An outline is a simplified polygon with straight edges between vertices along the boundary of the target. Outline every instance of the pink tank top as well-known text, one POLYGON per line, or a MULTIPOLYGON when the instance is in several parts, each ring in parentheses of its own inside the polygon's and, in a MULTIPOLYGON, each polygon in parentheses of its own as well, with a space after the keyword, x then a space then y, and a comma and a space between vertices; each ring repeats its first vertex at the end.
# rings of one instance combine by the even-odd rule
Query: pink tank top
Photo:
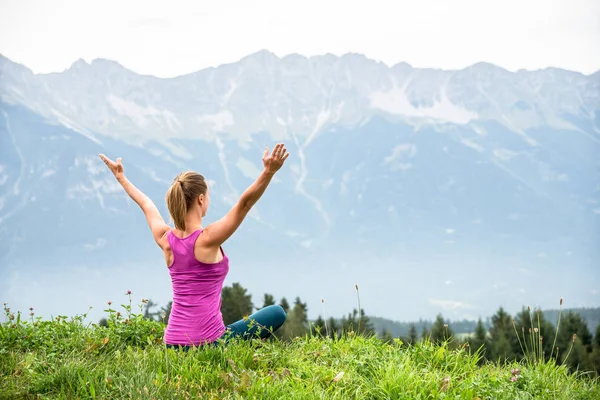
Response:
POLYGON ((168 233, 168 241, 173 253, 173 261, 169 269, 172 283, 173 301, 167 327, 164 334, 164 340, 166 344, 197 346, 215 341, 225 332, 225 327, 220 309, 221 305, 221 294, 223 283, 229 271, 229 260, 221 248, 224 257, 220 262, 211 264, 203 263, 197 260, 194 254, 194 245, 202 230, 198 230, 185 238, 181 239, 174 235, 172 231, 168 233))

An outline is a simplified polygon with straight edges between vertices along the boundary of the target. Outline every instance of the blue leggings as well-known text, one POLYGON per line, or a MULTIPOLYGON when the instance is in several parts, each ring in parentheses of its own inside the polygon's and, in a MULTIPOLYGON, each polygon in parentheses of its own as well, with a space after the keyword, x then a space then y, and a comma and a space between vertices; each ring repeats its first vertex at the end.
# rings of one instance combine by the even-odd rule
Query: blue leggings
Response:
MULTIPOLYGON (((220 338, 226 343, 233 338, 238 338, 249 339, 259 337, 263 339, 269 336, 283 325, 287 316, 282 307, 278 305, 272 305, 263 308, 248 316, 247 320, 242 319, 226 326, 226 331, 220 338)), ((190 346, 166 344, 167 348, 181 348, 188 351, 190 346)), ((219 340, 210 344, 217 345, 219 340)))

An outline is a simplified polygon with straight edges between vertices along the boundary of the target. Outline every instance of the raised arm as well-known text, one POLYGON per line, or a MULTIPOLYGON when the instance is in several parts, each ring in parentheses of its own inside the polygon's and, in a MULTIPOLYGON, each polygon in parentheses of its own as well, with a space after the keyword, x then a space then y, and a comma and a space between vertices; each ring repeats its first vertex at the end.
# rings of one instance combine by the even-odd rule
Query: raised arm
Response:
POLYGON ((167 234, 170 228, 164 221, 160 213, 152 200, 130 182, 125 176, 121 158, 118 158, 116 163, 108 158, 104 154, 100 154, 100 157, 115 176, 117 180, 121 185, 129 196, 135 201, 142 210, 145 216, 155 241, 162 248, 165 235, 167 234))
POLYGON ((280 169, 289 155, 286 150, 283 144, 277 144, 269 156, 268 149, 265 149, 262 159, 263 161, 264 169, 256 181, 252 184, 244 191, 236 205, 222 218, 206 227, 203 233, 199 238, 204 246, 209 247, 216 247, 220 246, 235 232, 254 205, 261 197, 265 191, 275 173, 280 169))

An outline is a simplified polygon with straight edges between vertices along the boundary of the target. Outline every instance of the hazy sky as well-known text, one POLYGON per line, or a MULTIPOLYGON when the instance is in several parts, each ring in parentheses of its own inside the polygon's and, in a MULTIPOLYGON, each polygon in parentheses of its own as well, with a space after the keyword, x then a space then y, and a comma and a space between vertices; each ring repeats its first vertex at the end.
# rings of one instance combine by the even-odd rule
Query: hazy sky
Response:
POLYGON ((0 0, 0 52, 14 61, 25 64, 35 72, 62 71, 80 58, 90 61, 95 58, 112 59, 139 73, 168 77, 191 72, 207 67, 236 61, 248 54, 265 48, 280 56, 296 52, 308 56, 327 53, 339 54, 357 52, 391 65, 403 61, 417 67, 462 68, 480 61, 487 61, 511 70, 543 68, 553 66, 589 73, 600 70, 600 0, 410 0, 321 1, 307 0, 217 0, 212 2, 172 0, 0 0))

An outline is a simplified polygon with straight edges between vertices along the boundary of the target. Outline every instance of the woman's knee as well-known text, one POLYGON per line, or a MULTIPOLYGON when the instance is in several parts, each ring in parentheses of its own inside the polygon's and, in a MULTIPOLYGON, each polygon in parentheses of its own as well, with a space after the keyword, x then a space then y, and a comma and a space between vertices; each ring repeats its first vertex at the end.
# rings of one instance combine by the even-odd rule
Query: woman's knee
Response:
POLYGON ((270 305, 272 306, 268 306, 269 310, 269 312, 275 320, 276 320, 282 325, 285 321, 287 317, 287 315, 284 309, 279 305, 270 305))

